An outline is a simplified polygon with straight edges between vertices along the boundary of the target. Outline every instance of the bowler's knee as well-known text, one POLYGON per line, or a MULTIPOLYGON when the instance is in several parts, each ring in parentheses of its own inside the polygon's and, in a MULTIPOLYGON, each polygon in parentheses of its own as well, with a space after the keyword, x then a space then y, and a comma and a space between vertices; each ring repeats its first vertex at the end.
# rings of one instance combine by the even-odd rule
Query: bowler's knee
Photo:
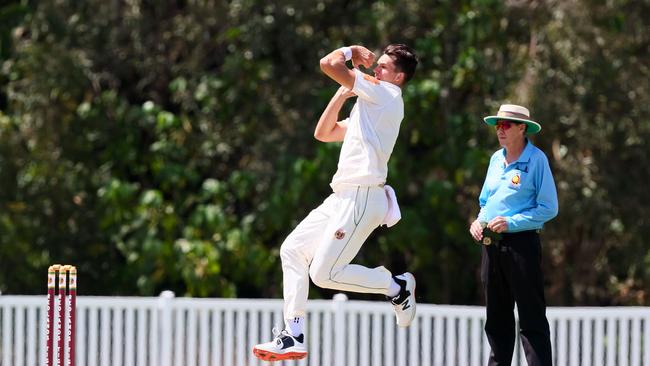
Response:
POLYGON ((289 237, 283 243, 280 248, 280 257, 283 262, 291 261, 292 260, 296 260, 300 255, 295 242, 289 237))
POLYGON ((313 283, 317 286, 323 288, 329 288, 331 281, 330 276, 330 272, 329 268, 325 268, 320 265, 312 265, 309 271, 309 275, 313 283))

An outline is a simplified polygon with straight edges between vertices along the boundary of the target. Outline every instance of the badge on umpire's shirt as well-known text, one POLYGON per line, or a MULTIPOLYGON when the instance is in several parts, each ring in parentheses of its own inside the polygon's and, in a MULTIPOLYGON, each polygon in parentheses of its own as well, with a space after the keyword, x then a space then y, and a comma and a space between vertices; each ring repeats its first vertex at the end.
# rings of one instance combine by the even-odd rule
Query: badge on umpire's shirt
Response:
POLYGON ((511 178, 509 186, 512 188, 517 189, 519 189, 521 186, 521 173, 518 171, 517 170, 511 178))
POLYGON ((345 229, 344 231, 342 227, 335 232, 334 237, 338 240, 340 240, 344 238, 345 236, 345 229))
POLYGON ((514 185, 518 185, 520 182, 520 174, 518 173, 516 174, 512 177, 511 181, 514 185))

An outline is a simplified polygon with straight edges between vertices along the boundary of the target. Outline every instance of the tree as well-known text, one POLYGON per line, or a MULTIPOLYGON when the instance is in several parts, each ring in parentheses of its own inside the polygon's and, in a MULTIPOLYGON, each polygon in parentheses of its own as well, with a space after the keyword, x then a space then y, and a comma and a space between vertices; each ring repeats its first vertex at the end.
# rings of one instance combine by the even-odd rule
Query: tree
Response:
MULTIPOLYGON (((0 273, 0 291, 41 294, 46 267, 55 262, 78 264, 83 294, 153 294, 165 289, 192 296, 268 297, 281 295, 279 245, 306 212, 325 199, 338 156, 338 144, 319 144, 311 137, 316 120, 337 87, 318 70, 318 59, 336 47, 357 43, 376 48, 395 41, 414 45, 422 61, 414 79, 404 90, 406 115, 391 162, 389 183, 396 188, 404 219, 392 229, 378 229, 359 254, 358 262, 416 272, 423 302, 475 304, 482 301, 479 278, 480 247, 471 240, 467 227, 478 211, 477 199, 491 152, 498 148, 496 140, 480 118, 507 101, 527 104, 545 129, 534 142, 550 156, 560 196, 560 216, 545 227, 544 235, 549 299, 552 304, 647 304, 649 247, 641 240, 648 232, 644 169, 629 169, 647 163, 648 112, 647 37, 647 4, 630 2, 607 3, 579 0, 558 3, 484 0, 442 1, 325 1, 316 5, 282 0, 269 4, 261 1, 130 3, 92 1, 47 1, 21 8, 0 28, 2 61, 0 96, 0 266, 16 270, 0 273)), ((317 289, 312 296, 328 296, 332 293, 317 289)))

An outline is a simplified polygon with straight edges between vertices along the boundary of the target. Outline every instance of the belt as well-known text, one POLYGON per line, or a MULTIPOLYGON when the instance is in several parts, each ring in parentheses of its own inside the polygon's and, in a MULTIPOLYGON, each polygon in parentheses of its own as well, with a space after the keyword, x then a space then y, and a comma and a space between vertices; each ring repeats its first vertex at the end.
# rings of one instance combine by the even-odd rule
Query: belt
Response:
POLYGON ((542 229, 528 230, 516 232, 509 232, 497 233, 485 227, 483 230, 483 238, 481 242, 482 244, 487 245, 494 244, 498 246, 502 246, 505 240, 515 239, 520 237, 524 237, 533 234, 539 234, 542 229))
POLYGON ((506 232, 502 233, 503 239, 514 238, 525 236, 532 234, 539 234, 541 231, 541 229, 536 229, 534 230, 528 230, 509 233, 511 232, 506 232))

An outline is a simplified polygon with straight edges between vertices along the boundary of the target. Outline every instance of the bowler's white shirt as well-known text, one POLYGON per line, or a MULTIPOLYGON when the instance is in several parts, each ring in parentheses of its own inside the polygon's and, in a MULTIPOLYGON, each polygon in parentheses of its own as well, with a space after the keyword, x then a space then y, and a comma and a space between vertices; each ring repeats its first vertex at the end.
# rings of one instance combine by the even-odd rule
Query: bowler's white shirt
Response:
POLYGON ((352 90, 358 97, 349 117, 345 120, 347 128, 340 154, 338 168, 331 182, 331 186, 335 191, 337 185, 346 184, 371 185, 385 183, 388 169, 387 164, 393 150, 404 114, 404 110, 401 89, 396 85, 376 79, 355 69, 356 79, 352 90))

